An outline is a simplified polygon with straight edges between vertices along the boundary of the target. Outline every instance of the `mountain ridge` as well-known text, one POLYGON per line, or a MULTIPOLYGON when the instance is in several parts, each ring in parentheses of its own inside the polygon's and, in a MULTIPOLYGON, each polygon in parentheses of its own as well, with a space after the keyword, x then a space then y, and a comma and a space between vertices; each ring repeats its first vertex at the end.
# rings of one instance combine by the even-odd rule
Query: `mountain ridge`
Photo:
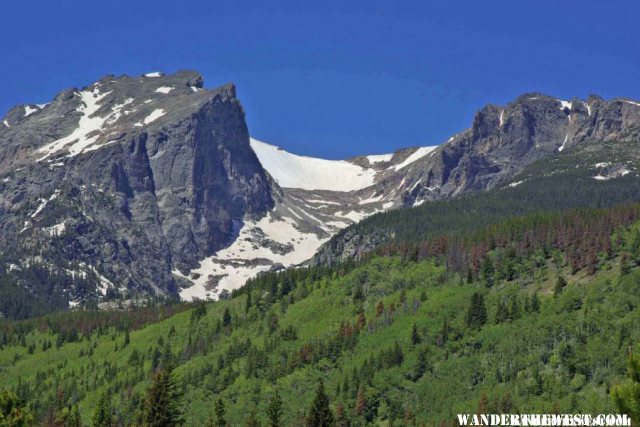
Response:
MULTIPOLYGON (((198 72, 181 71, 174 74, 150 73, 139 77, 107 76, 84 88, 64 90, 48 104, 15 106, 3 119, 0 128, 0 228, 6 250, 4 268, 8 275, 37 263, 70 277, 60 289, 50 290, 68 299, 70 305, 155 294, 190 299, 221 298, 258 273, 304 263, 335 233, 375 213, 403 207, 415 207, 428 202, 505 186, 529 165, 589 141, 636 140, 640 114, 640 103, 625 99, 604 100, 596 96, 568 101, 537 93, 524 94, 505 106, 487 105, 476 114, 470 127, 437 146, 406 148, 388 154, 366 155, 335 161, 299 156, 251 138, 233 83, 207 90, 198 72), (93 284, 79 288, 73 284, 76 276, 90 277, 93 284)), ((601 175, 625 173, 619 165, 601 175)), ((27 288, 36 294, 36 284, 27 288)))

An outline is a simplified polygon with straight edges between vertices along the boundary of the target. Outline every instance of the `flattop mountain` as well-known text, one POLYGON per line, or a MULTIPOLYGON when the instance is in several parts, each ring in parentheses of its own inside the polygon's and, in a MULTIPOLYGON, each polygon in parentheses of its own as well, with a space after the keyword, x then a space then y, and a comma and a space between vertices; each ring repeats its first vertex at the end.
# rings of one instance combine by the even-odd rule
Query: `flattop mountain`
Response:
MULTIPOLYGON (((150 73, 139 77, 107 76, 82 89, 65 89, 47 104, 17 105, 0 120, 0 272, 4 272, 0 287, 6 305, 27 297, 43 302, 42 310, 156 295, 179 297, 186 300, 220 298, 258 273, 304 263, 337 232, 376 213, 511 185, 527 166, 594 141, 639 141, 640 103, 626 99, 605 100, 601 98, 562 100, 538 93, 524 94, 505 106, 487 105, 476 114, 471 126, 436 146, 406 148, 390 154, 361 156, 338 162, 295 155, 250 137, 243 108, 232 84, 208 90, 198 72, 180 71, 174 74, 150 73)), ((609 180, 638 174, 631 163, 603 158, 594 165, 593 180, 609 180)))

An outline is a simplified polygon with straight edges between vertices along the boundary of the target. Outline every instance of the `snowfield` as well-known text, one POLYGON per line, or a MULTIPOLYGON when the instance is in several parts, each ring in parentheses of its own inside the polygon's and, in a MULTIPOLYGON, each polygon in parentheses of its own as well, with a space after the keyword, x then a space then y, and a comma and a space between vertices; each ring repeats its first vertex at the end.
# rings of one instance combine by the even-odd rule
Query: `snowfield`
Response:
POLYGON ((265 169, 282 188, 296 188, 308 190, 353 191, 365 188, 374 184, 376 172, 370 169, 366 169, 345 161, 337 161, 314 158, 292 154, 272 145, 251 138, 250 143, 260 162, 265 169))
POLYGON ((286 217, 278 219, 274 218, 270 214, 257 221, 247 221, 242 224, 238 236, 230 246, 217 252, 214 256, 204 259, 198 269, 193 269, 187 277, 174 269, 173 274, 193 282, 192 286, 180 290, 180 299, 190 301, 197 299, 209 299, 219 296, 219 292, 223 290, 231 291, 244 285, 248 279, 254 277, 259 273, 271 269, 273 263, 279 263, 286 267, 298 264, 312 257, 326 239, 321 239, 313 233, 303 233, 296 228, 294 220, 286 217), (276 253, 260 242, 272 241, 284 245, 292 244, 292 250, 286 253, 276 253), (260 261, 269 260, 270 263, 260 261))
POLYGON ((433 152, 438 146, 429 146, 427 147, 419 147, 416 151, 406 158, 403 162, 399 164, 394 166, 394 171, 398 171, 420 159, 433 152))

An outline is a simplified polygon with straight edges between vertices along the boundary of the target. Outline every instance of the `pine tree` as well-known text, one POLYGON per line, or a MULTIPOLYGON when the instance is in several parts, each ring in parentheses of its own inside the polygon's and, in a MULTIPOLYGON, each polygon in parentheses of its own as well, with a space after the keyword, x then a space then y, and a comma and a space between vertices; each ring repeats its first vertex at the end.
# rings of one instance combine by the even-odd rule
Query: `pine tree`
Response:
POLYGON ((145 426, 154 427, 166 427, 179 426, 183 423, 181 407, 182 405, 182 394, 174 380, 172 374, 171 368, 165 365, 165 368, 155 374, 152 383, 149 388, 143 410, 143 419, 145 426))
POLYGON ((567 285, 566 281, 562 276, 558 276, 554 289, 554 296, 557 296, 561 294, 563 290, 567 285))
POLYGON ((420 343, 421 341, 420 335, 419 334, 417 330, 416 324, 414 322, 411 335, 411 341, 413 345, 416 345, 420 343))
POLYGON ((476 292, 472 296, 471 303, 468 310, 465 318, 467 326, 474 329, 478 329, 482 327, 486 322, 487 318, 486 308, 484 302, 484 298, 481 294, 476 292))
POLYGON ((422 350, 418 352, 417 362, 411 379, 415 382, 422 378, 428 367, 428 363, 426 351, 422 350))
POLYGON ((530 303, 531 311, 534 312, 539 312, 540 310, 540 302, 536 292, 534 293, 531 298, 531 305, 530 303))
POLYGON ((514 295, 511 300, 511 306, 509 312, 509 316, 510 320, 515 320, 519 318, 520 316, 520 307, 517 299, 514 295))
POLYGON ((249 287, 247 291, 247 296, 245 304, 245 313, 248 313, 252 305, 252 299, 251 292, 251 288, 249 287))
POLYGON ((317 389, 316 394, 305 423, 306 427, 329 427, 333 425, 334 421, 334 417, 329 406, 329 399, 325 392, 323 383, 321 380, 317 389))
POLYGON ((228 307, 225 307, 225 309, 223 313, 223 317, 222 322, 223 327, 227 327, 231 325, 231 321, 232 321, 230 312, 228 307))
POLYGON ((493 286, 494 282, 494 275, 495 269, 492 261, 490 257, 487 257, 483 263, 481 267, 481 273, 487 287, 493 286))
POLYGON ((283 413, 283 408, 282 410, 283 403, 278 391, 277 389, 274 394, 271 398, 267 409, 268 427, 281 427, 281 420, 283 413))
POLYGON ((222 399, 220 398, 216 401, 215 408, 215 423, 214 425, 218 427, 225 427, 227 424, 225 417, 226 410, 225 405, 222 399))
POLYGON ((508 320, 509 318, 509 311, 503 299, 501 299, 498 304, 498 305, 495 317, 495 323, 498 324, 502 323, 508 320))
POLYGON ((106 393, 102 393, 100 399, 96 408, 95 408, 92 421, 94 427, 111 427, 113 423, 112 404, 110 394, 106 393))

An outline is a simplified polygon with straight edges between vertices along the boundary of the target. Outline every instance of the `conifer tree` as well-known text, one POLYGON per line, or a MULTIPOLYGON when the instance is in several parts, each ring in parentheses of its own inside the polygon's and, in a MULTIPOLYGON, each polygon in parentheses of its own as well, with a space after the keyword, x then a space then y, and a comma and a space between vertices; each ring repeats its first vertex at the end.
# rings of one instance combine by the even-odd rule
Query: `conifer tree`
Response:
POLYGON ((539 312, 540 308, 540 302, 536 292, 534 293, 531 298, 531 305, 530 303, 531 311, 534 312, 539 312))
POLYGON ((170 366, 166 366, 155 374, 151 385, 148 390, 146 399, 143 410, 143 419, 145 426, 154 427, 164 427, 179 426, 183 424, 181 405, 182 407, 182 394, 173 378, 170 366))
POLYGON ((510 320, 515 320, 519 318, 520 316, 520 307, 517 299, 514 295, 511 300, 511 306, 509 312, 509 316, 510 320))
POLYGON ((477 292, 472 295, 471 303, 468 310, 465 318, 467 326, 474 329, 478 329, 482 327, 486 322, 487 318, 486 308, 484 302, 484 297, 479 293, 477 292))
POLYGON ((281 420, 283 413, 283 408, 282 410, 283 403, 278 391, 277 389, 274 394, 271 398, 267 409, 268 427, 281 427, 281 420))
POLYGON ((92 422, 94 427, 111 427, 113 422, 112 405, 111 399, 110 395, 106 392, 101 394, 99 402, 94 411, 92 422))
POLYGON ((231 325, 231 321, 232 321, 230 312, 228 307, 225 307, 225 309, 223 313, 223 317, 222 322, 223 327, 227 327, 231 325))
POLYGON ((416 324, 414 322, 411 335, 411 341, 413 345, 416 345, 420 343, 421 341, 420 335, 419 334, 417 330, 416 324))
POLYGON ((251 288, 249 287, 247 291, 247 296, 245 304, 245 313, 248 313, 252 305, 252 301, 251 288))
POLYGON ((415 368, 411 379, 415 382, 419 380, 423 376, 427 369, 428 365, 427 356, 426 351, 422 350, 418 352, 418 356, 415 368))
POLYGON ((554 296, 557 296, 561 294, 563 290, 567 285, 567 283, 563 276, 558 276, 554 289, 554 296))
POLYGON ((225 417, 226 411, 225 405, 222 399, 220 398, 216 401, 215 408, 215 424, 213 424, 217 427, 225 427, 227 424, 225 417))
POLYGON ((487 287, 493 286, 494 282, 494 275, 495 269, 491 258, 487 256, 481 267, 481 273, 487 287))
POLYGON ((509 318, 509 311, 503 299, 501 299, 498 304, 498 305, 495 317, 495 323, 498 324, 502 323, 508 320, 509 318))
POLYGON ((329 406, 329 399, 325 392, 323 383, 321 380, 317 389, 316 394, 305 423, 306 427, 329 427, 333 425, 334 421, 334 417, 329 406))

